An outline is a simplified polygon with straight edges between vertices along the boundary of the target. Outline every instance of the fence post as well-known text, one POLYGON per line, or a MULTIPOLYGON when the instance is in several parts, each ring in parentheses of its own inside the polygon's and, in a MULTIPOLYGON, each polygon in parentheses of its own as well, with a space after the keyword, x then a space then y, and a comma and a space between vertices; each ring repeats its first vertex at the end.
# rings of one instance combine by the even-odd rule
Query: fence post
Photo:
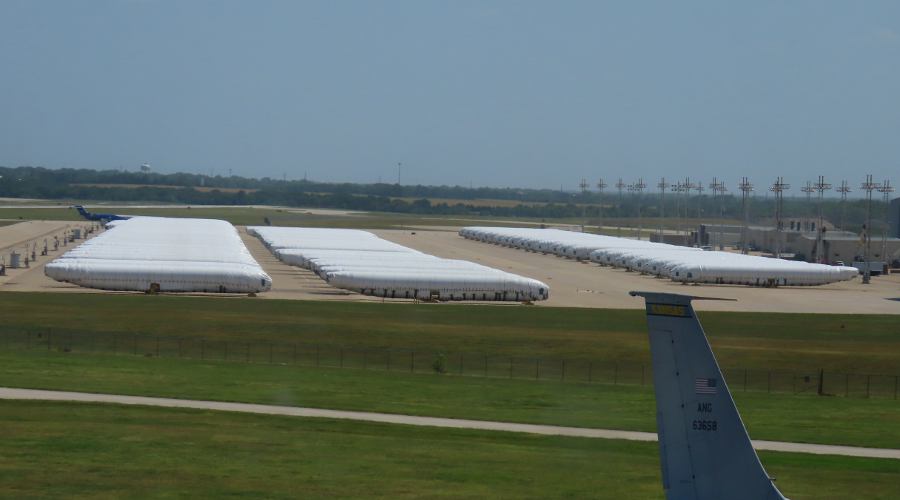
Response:
POLYGON ((342 368, 343 368, 344 351, 342 347, 340 348, 339 349, 339 367, 342 368))
POLYGON ((319 344, 316 344, 316 367, 319 367, 320 365, 320 348, 319 344))
POLYGON ((250 360, 250 346, 249 342, 247 343, 245 343, 245 362, 249 362, 250 360))
POLYGON ((484 376, 487 377, 488 375, 488 358, 486 353, 484 356, 484 376))
POLYGON ((47 350, 49 351, 51 350, 52 338, 52 331, 48 329, 47 336, 47 350))
POLYGON ((228 349, 229 343, 226 339, 226 341, 224 341, 224 360, 228 361, 228 349))
POLYGON ((641 386, 644 386, 645 384, 645 366, 643 363, 641 366, 641 386))
POLYGON ((746 392, 747 390, 748 372, 746 368, 744 369, 743 386, 743 391, 746 392))
POLYGON ((270 343, 269 346, 269 364, 272 364, 273 362, 273 344, 270 343))
POLYGON ((561 371, 561 380, 563 381, 565 380, 566 368, 566 360, 564 359, 562 360, 561 371))
POLYGON ((510 358, 509 361, 509 378, 512 378, 513 372, 513 358, 510 358))
POLYGON ((536 366, 535 379, 539 379, 540 377, 540 358, 537 358, 536 361, 536 366))
POLYGON ((114 354, 117 354, 117 344, 118 334, 114 334, 113 337, 114 350, 114 354))
POLYGON ((390 371, 391 369, 392 351, 389 349, 387 352, 387 371, 390 371))
POLYGON ((767 372, 767 393, 771 393, 771 370, 770 370, 768 371, 767 372))
POLYGON ((178 340, 178 357, 181 358, 182 356, 182 340, 180 337, 178 340))
POLYGON ((845 397, 849 397, 849 374, 845 374, 845 397))
MULTIPOLYGON (((201 338, 200 342, 201 360, 205 360, 205 340, 201 338)), ((226 353, 227 351, 227 347, 226 348, 226 353)), ((227 342, 226 345, 227 346, 227 342)))
POLYGON ((293 346, 292 359, 292 363, 295 364, 297 363, 297 346, 295 343, 293 346))
POLYGON ((870 396, 870 389, 871 375, 867 375, 866 378, 866 398, 869 398, 870 396))
POLYGON ((411 351, 410 352, 410 372, 414 372, 415 356, 415 351, 413 350, 411 351))
POLYGON ((463 375, 464 371, 464 355, 461 351, 460 355, 459 364, 459 375, 463 375))
POLYGON ((898 380, 900 380, 900 376, 895 376, 894 393, 894 399, 896 400, 898 396, 898 380))
POLYGON ((588 371, 588 381, 589 383, 592 382, 592 376, 593 366, 593 362, 591 361, 589 362, 588 371))
POLYGON ((820 369, 819 376, 817 391, 818 395, 820 395, 820 396, 824 394, 824 369, 820 369))
POLYGON ((159 336, 156 336, 155 353, 156 357, 159 357, 159 336))
POLYGON ((618 373, 618 364, 616 363, 614 363, 614 385, 617 385, 618 373))
POLYGON ((133 335, 133 354, 136 355, 137 353, 137 334, 133 335))
POLYGON ((363 368, 366 369, 367 369, 367 351, 365 348, 363 351, 363 368))

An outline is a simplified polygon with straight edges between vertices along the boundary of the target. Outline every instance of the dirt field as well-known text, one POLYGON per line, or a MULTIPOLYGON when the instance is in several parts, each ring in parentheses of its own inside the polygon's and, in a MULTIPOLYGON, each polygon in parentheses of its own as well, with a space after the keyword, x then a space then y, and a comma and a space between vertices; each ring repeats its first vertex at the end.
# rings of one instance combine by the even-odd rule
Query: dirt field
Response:
MULTIPOLYGON (((859 280, 816 287, 783 287, 771 289, 718 285, 682 285, 626 271, 472 241, 459 237, 455 230, 436 226, 427 230, 378 230, 372 231, 386 239, 441 257, 468 260, 543 281, 551 287, 551 298, 537 305, 600 308, 641 308, 643 302, 627 295, 632 290, 670 292, 712 297, 738 299, 734 302, 702 301, 695 303, 699 310, 830 313, 875 313, 900 314, 900 275, 873 278, 871 285, 862 285, 859 280)), ((307 300, 378 301, 383 300, 331 287, 312 272, 281 263, 257 240, 240 227, 241 236, 251 253, 273 280, 273 290, 260 295, 265 298, 307 300)), ((43 264, 70 248, 71 244, 45 257, 40 257, 27 269, 8 270, 7 275, 0 277, 0 291, 41 291, 74 293, 110 293, 56 282, 43 275, 43 264)), ((80 226, 71 222, 26 222, 0 228, 0 248, 22 246, 25 242, 59 234, 68 227, 80 226)), ((8 249, 3 251, 8 260, 8 249)))

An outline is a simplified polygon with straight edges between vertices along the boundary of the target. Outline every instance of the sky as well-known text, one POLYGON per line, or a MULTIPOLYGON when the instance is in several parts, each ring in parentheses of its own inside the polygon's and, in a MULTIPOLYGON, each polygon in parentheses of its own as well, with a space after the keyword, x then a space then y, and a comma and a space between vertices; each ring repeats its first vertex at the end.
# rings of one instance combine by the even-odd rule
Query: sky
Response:
POLYGON ((848 180, 855 186, 870 172, 878 180, 900 175, 900 2, 761 1, 426 1, 307 1, 93 0, 88 2, 1 0, 0 13, 0 165, 136 169, 147 161, 155 171, 357 182, 397 182, 404 183, 576 189, 580 179, 656 183, 660 177, 723 178, 732 191, 742 175, 762 186, 781 174, 797 190, 807 179, 848 180))

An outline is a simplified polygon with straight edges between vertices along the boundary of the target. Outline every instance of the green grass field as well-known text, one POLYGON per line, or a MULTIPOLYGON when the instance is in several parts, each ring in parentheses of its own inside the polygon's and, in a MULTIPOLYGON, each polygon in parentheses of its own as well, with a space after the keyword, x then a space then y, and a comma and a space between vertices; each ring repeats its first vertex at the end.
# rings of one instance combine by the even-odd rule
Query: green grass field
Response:
MULTIPOLYGON (((14 498, 107 497, 152 498, 170 497, 323 498, 662 498, 655 444, 429 428, 380 424, 167 409, 39 402, 0 402, 0 420, 5 436, 0 442, 0 496, 14 498)), ((761 458, 770 473, 777 477, 782 491, 794 499, 895 498, 900 490, 900 465, 897 461, 854 459, 763 452, 761 458)))
MULTIPOLYGON (((99 332, 148 336, 188 336, 202 339, 256 342, 300 342, 342 347, 414 349, 426 352, 467 353, 488 353, 501 357, 586 359, 601 362, 638 365, 649 363, 649 349, 643 312, 638 310, 607 310, 576 308, 537 308, 518 305, 496 306, 441 304, 321 302, 207 297, 81 294, 5 293, 0 301, 0 333, 28 331, 99 332)), ((769 314, 707 312, 699 314, 722 366, 732 369, 786 369, 811 373, 819 371, 900 375, 900 315, 871 315, 769 314)))
MULTIPOLYGON (((0 351, 0 386, 245 402, 461 418, 645 431, 655 432, 655 402, 652 390, 647 387, 423 374, 370 370, 304 367, 127 356, 49 352, 40 350, 0 351)), ((747 392, 734 395, 753 439, 760 439, 900 448, 900 424, 896 419, 899 403, 891 399, 841 398, 747 392)))
MULTIPOLYGON (((81 294, 0 293, 0 385, 6 386, 218 400, 648 431, 655 430, 653 393, 649 387, 357 369, 319 368, 276 364, 155 357, 146 349, 116 354, 79 345, 72 353, 59 351, 66 334, 126 339, 140 338, 146 347, 156 336, 201 338, 208 341, 308 343, 369 349, 405 348, 428 352, 493 353, 502 356, 591 359, 596 361, 648 363, 648 349, 643 312, 629 311, 498 306, 313 302, 205 297, 81 294), (24 331, 34 332, 30 349, 7 341, 24 331), (50 331, 57 340, 49 351, 40 343, 50 331)), ((0 422, 9 438, 0 441, 0 495, 19 498, 72 496, 333 497, 590 497, 661 498, 656 450, 654 444, 560 438, 173 410, 50 403, 0 402, 0 422)), ((722 366, 767 369, 783 367, 886 373, 900 372, 900 324, 895 316, 700 313, 722 366)), ((753 439, 761 439, 900 448, 900 426, 895 399, 738 392, 734 395, 753 439)), ((763 452, 761 458, 790 498, 896 498, 900 482, 899 462, 763 452)))
MULTIPOLYGON (((303 209, 294 209, 243 207, 207 207, 200 205, 187 208, 146 207, 106 208, 102 206, 88 207, 89 210, 104 213, 113 212, 122 214, 167 217, 180 217, 209 218, 226 220, 236 225, 262 225, 267 217, 273 225, 280 226, 330 227, 341 228, 380 229, 401 228, 414 225, 423 226, 446 226, 475 225, 480 220, 488 220, 501 219, 505 221, 504 225, 513 226, 534 222, 530 219, 510 217, 501 218, 469 216, 461 217, 371 212, 360 212, 350 215, 312 213, 303 213, 303 209)), ((62 220, 81 221, 85 220, 74 209, 63 206, 56 208, 38 208, 24 205, 16 208, 0 208, 0 219, 29 220, 62 220)), ((559 219, 552 223, 578 223, 567 219, 559 219)))

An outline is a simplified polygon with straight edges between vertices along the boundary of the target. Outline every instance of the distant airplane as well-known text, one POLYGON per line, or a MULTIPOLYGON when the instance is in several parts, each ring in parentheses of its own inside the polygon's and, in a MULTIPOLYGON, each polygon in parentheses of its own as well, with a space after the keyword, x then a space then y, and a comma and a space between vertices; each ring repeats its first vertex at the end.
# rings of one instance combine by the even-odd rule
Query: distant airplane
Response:
POLYGON ((639 296, 645 299, 652 359, 662 480, 667 500, 707 500, 718 499, 741 500, 786 500, 763 467, 755 451, 700 323, 691 305, 691 300, 703 298, 667 293, 631 292, 631 296, 639 296))
POLYGON ((90 221, 98 221, 102 223, 118 220, 126 220, 131 218, 131 216, 110 214, 94 213, 88 212, 82 205, 75 205, 74 208, 78 211, 81 216, 90 221))

